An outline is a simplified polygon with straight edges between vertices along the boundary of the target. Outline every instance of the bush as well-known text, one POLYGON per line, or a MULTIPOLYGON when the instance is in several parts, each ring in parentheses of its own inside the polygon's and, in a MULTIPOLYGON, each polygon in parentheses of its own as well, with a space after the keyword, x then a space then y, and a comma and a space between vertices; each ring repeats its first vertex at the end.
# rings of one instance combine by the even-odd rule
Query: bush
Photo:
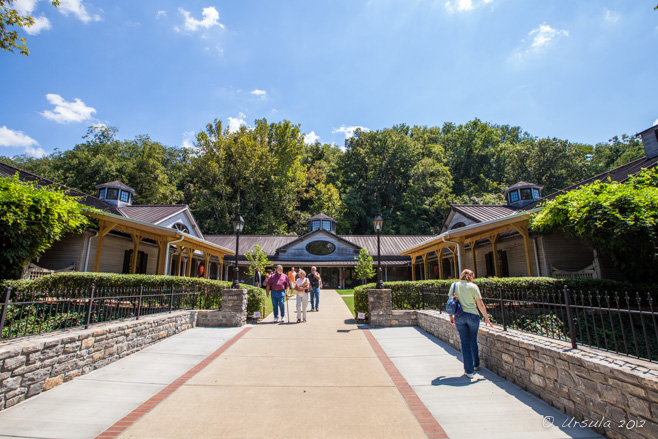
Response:
MULTIPOLYGON (((170 287, 195 288, 199 291, 204 291, 203 301, 200 305, 209 309, 218 308, 221 300, 217 300, 221 295, 221 290, 231 288, 232 282, 198 278, 152 275, 140 275, 101 273, 57 273, 33 280, 17 280, 5 281, 2 285, 3 291, 0 292, 0 297, 4 297, 4 291, 8 286, 12 287, 12 296, 24 290, 42 289, 55 290, 83 290, 90 289, 94 284, 96 288, 133 288, 142 286, 147 287, 169 288, 170 287)), ((264 304, 266 295, 264 289, 242 284, 241 287, 247 290, 247 313, 252 315, 254 311, 260 311, 264 304)))
MULTIPOLYGON (((554 291, 562 289, 565 285, 571 290, 595 291, 651 293, 654 298, 658 298, 658 285, 652 284, 634 284, 604 279, 570 278, 525 277, 519 278, 478 278, 473 281, 480 289, 484 297, 497 297, 498 289, 527 291, 532 290, 554 291)), ((446 292, 455 280, 436 280, 385 282, 384 288, 391 289, 394 296, 394 304, 393 309, 418 309, 419 298, 417 295, 403 293, 418 293, 424 288, 438 288, 446 292)), ((374 282, 361 286, 357 286, 354 290, 354 303, 355 313, 364 312, 368 318, 368 303, 367 290, 375 288, 374 282)))

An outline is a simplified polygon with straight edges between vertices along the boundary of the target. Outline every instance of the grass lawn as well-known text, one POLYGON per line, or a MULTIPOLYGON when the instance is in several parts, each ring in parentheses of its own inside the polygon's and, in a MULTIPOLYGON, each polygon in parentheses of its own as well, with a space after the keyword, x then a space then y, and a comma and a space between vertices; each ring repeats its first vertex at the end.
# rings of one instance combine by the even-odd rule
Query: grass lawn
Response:
POLYGON ((338 294, 342 296, 347 295, 353 295, 354 293, 354 289, 345 289, 341 290, 336 290, 338 294))
POLYGON ((353 316, 355 315, 354 310, 354 297, 350 296, 346 297, 342 297, 342 298, 350 310, 353 316))

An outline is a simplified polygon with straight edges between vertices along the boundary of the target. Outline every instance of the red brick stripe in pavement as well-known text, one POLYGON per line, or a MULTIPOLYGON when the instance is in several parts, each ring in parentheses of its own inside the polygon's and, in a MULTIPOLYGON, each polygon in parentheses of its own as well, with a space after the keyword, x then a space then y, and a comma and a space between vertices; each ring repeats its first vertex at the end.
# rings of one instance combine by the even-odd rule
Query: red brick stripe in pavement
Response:
POLYGON ((441 439, 448 438, 447 434, 418 397, 413 389, 403 377, 385 352, 372 334, 369 329, 363 329, 366 337, 387 372, 404 398, 412 412, 415 416, 429 438, 434 439, 441 439))
POLYGON ((252 328, 248 327, 237 334, 227 342, 203 360, 188 371, 130 413, 100 434, 95 439, 103 439, 116 438, 154 408, 167 397, 222 354, 252 328))

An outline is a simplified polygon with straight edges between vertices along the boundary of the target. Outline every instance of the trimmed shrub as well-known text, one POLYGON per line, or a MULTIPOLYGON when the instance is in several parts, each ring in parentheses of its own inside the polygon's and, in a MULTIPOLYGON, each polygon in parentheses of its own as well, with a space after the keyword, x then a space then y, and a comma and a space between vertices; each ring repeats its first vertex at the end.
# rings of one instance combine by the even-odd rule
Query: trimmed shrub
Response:
MULTIPOLYGON (((658 285, 652 284, 634 284, 604 279, 572 278, 526 277, 519 278, 477 278, 473 281, 480 289, 484 297, 497 297, 499 288, 517 291, 559 291, 566 285, 570 290, 587 291, 603 291, 624 293, 629 292, 650 293, 654 298, 658 298, 658 285)), ((419 299, 418 294, 411 294, 405 295, 404 293, 419 293, 422 289, 439 288, 441 292, 446 294, 454 279, 386 282, 384 288, 391 289, 394 296, 393 309, 418 309, 419 299)), ((368 318, 368 299, 367 290, 375 288, 375 283, 365 284, 354 288, 354 301, 355 313, 364 312, 368 318)))
MULTIPOLYGON (((196 308, 217 309, 221 302, 221 290, 231 288, 232 282, 206 279, 171 276, 149 275, 139 275, 104 273, 57 273, 33 280, 13 280, 3 282, 0 297, 4 297, 4 290, 8 287, 12 287, 12 296, 23 290, 43 289, 64 291, 69 290, 82 290, 91 289, 92 285, 98 288, 134 288, 142 286, 146 288, 152 287, 163 288, 189 288, 204 292, 202 300, 196 308)), ((241 287, 247 290, 247 313, 252 315, 254 311, 260 311, 264 305, 266 296, 264 289, 242 284, 241 287)))

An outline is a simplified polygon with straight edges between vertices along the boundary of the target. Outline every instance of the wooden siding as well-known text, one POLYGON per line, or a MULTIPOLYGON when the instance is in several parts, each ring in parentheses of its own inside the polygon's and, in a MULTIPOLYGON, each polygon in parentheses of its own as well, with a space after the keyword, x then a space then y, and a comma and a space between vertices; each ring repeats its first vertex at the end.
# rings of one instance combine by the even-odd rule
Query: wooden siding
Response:
POLYGON ((78 235, 67 235, 46 251, 39 261, 32 261, 42 268, 53 270, 63 269, 74 265, 76 271, 81 271, 84 267, 84 262, 87 238, 89 235, 86 233, 78 235))
MULTIPOLYGON (((497 249, 506 252, 510 277, 523 277, 528 276, 524 243, 522 236, 516 234, 497 242, 497 249)), ((493 251, 490 243, 486 242, 476 246, 477 277, 486 277, 486 254, 493 251)), ((472 262, 471 251, 468 248, 462 256, 462 270, 466 268, 473 270, 472 262)), ((533 275, 537 277, 536 268, 536 260, 531 241, 531 264, 533 271, 533 275)))
MULTIPOLYGON (((133 249, 133 243, 130 238, 109 234, 104 238, 100 268, 99 272, 122 273, 125 251, 133 249)), ((156 245, 142 241, 139 246, 139 250, 148 254, 147 269, 146 274, 156 274, 158 250, 156 245)), ((94 238, 91 245, 88 271, 93 271, 93 263, 96 252, 98 238, 94 238)))
POLYGON ((645 150, 645 154, 647 158, 652 158, 658 156, 658 126, 651 129, 644 131, 641 136, 643 145, 645 150))

